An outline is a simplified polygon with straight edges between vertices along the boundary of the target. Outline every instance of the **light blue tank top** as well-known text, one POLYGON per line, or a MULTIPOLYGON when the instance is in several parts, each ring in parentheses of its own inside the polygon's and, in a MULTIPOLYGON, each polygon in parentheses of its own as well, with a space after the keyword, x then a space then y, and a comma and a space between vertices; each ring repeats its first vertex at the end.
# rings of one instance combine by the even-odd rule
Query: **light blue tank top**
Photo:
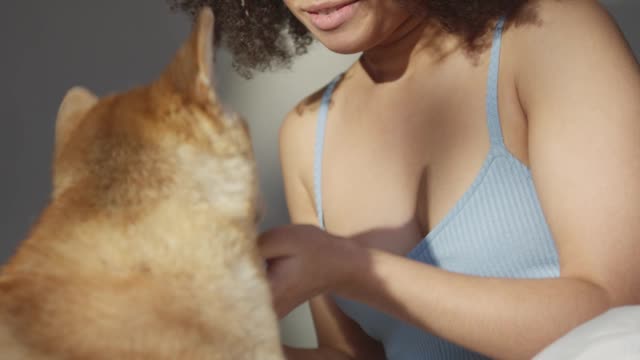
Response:
MULTIPOLYGON (((487 103, 487 120, 491 145, 487 156, 475 180, 442 221, 409 253, 406 257, 452 272, 487 277, 518 278, 550 278, 559 276, 559 262, 554 242, 539 203, 530 170, 510 153, 504 145, 498 110, 498 81, 502 32, 504 24, 502 19, 497 25, 492 46, 488 80, 487 103)), ((367 334, 383 344, 388 360, 487 359, 481 355, 467 350, 363 304, 335 296, 335 300, 342 311, 360 325, 367 334)), ((336 84, 341 77, 337 77, 326 87, 318 117, 314 171, 314 189, 316 208, 320 226, 324 228, 322 197, 322 165, 325 130, 328 114, 328 105, 336 84)), ((428 289, 429 283, 421 284, 418 278, 413 282, 428 289)))

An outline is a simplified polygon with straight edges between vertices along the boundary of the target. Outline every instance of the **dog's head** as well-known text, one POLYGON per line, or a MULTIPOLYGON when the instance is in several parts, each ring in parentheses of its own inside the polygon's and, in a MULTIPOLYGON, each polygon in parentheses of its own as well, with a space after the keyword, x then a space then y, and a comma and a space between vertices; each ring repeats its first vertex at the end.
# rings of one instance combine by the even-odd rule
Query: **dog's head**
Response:
POLYGON ((211 84, 213 61, 213 38, 214 18, 210 8, 204 8, 199 15, 191 35, 161 76, 149 85, 99 99, 88 90, 78 87, 71 89, 62 101, 57 118, 54 158, 54 199, 83 197, 91 200, 94 207, 115 207, 143 205, 182 188, 193 190, 197 200, 213 206, 221 215, 238 216, 255 216, 256 178, 251 143, 246 124, 238 115, 224 111, 211 84))

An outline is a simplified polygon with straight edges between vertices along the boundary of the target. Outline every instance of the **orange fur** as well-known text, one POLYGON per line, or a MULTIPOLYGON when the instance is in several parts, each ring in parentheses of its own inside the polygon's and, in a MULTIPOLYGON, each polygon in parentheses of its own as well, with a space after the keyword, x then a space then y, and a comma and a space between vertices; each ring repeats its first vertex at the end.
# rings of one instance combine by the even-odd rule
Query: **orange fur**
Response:
POLYGON ((69 91, 60 108, 57 121, 52 200, 29 235, 0 273, 0 359, 141 359, 239 359, 282 360, 278 328, 262 264, 256 249, 257 178, 248 129, 240 117, 224 114, 211 87, 213 14, 204 8, 191 35, 162 76, 151 85, 100 99, 80 87, 69 91))

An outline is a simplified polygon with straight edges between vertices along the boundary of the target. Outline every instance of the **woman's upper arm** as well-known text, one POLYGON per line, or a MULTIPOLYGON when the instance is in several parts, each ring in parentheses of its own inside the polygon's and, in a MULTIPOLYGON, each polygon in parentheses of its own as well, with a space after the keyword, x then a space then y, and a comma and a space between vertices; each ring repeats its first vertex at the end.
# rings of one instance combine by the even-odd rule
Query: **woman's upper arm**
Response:
MULTIPOLYGON (((311 184, 313 164, 313 152, 315 133, 315 113, 313 105, 306 105, 310 108, 304 108, 300 106, 287 115, 280 129, 280 156, 287 204, 291 222, 299 224, 312 224, 318 226, 319 222, 316 214, 311 184)), ((327 295, 321 295, 309 301, 318 339, 319 346, 333 349, 341 352, 355 359, 384 359, 383 352, 381 346, 365 334, 358 325, 346 316, 327 295)))
POLYGON ((309 224, 318 225, 318 221, 311 189, 307 185, 312 175, 310 172, 313 168, 314 126, 315 122, 310 116, 309 111, 302 112, 297 109, 290 112, 285 119, 280 129, 280 137, 279 142, 280 156, 286 201, 291 222, 298 224, 309 224))
POLYGON ((518 37, 518 64, 516 86, 528 119, 530 163, 532 174, 542 207, 554 237, 560 258, 562 276, 570 276, 594 283, 603 289, 614 306, 640 301, 640 241, 640 68, 615 23, 595 1, 540 1, 538 24, 514 29, 518 37))
POLYGON ((319 347, 329 347, 340 351, 355 359, 372 360, 385 359, 383 346, 364 333, 364 331, 353 320, 349 318, 340 310, 332 299, 327 295, 323 295, 315 298, 310 301, 311 312, 313 317, 318 338, 318 343, 319 347))

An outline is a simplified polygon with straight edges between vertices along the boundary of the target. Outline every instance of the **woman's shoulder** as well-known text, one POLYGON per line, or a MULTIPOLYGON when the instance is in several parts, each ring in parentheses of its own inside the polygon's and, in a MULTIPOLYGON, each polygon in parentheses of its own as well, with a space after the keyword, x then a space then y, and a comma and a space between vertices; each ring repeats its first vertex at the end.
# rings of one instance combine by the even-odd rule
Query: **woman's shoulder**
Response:
POLYGON ((574 55, 578 53, 584 56, 594 51, 606 51, 621 46, 626 47, 626 43, 615 21, 604 7, 597 0, 532 0, 513 17, 509 24, 505 36, 513 43, 519 59, 526 64, 526 60, 534 61, 540 57, 556 54, 559 61, 563 55, 574 55))
POLYGON ((305 180, 309 180, 313 162, 315 138, 318 114, 322 103, 322 98, 330 83, 329 83, 301 100, 287 113, 280 127, 279 134, 280 155, 282 166, 284 171, 290 173, 294 172, 305 180))
POLYGON ((541 30, 573 27, 577 26, 580 28, 586 27, 596 30, 594 27, 606 26, 611 17, 605 7, 596 0, 530 0, 511 18, 510 25, 520 30, 524 33, 535 33, 541 30))
MULTIPOLYGON (((307 142, 314 137, 319 114, 325 100, 324 97, 328 90, 337 92, 343 75, 338 74, 323 86, 309 95, 305 97, 294 106, 286 115, 280 129, 280 141, 305 141, 307 142)), ((330 103, 325 105, 330 107, 330 103)))
POLYGON ((585 93, 588 89, 595 89, 609 83, 634 81, 638 74, 637 62, 616 22, 602 5, 594 0, 534 0, 511 21, 505 34, 505 41, 508 45, 509 57, 513 59, 514 77, 521 102, 526 109, 531 104, 546 102, 552 97, 568 100, 566 94, 570 92, 576 97, 576 92, 583 94, 583 101, 594 96, 595 92, 585 93), (577 84, 581 84, 581 88, 576 88, 577 84))
POLYGON ((298 140, 308 142, 309 136, 313 137, 315 130, 317 115, 321 106, 323 95, 329 85, 326 85, 305 97, 294 106, 285 116, 280 128, 280 142, 293 142, 298 140))
POLYGON ((329 85, 328 84, 317 90, 311 94, 305 97, 296 104, 294 108, 289 111, 285 118, 285 124, 292 122, 298 122, 304 119, 311 119, 315 118, 320 108, 322 101, 322 97, 329 85))

